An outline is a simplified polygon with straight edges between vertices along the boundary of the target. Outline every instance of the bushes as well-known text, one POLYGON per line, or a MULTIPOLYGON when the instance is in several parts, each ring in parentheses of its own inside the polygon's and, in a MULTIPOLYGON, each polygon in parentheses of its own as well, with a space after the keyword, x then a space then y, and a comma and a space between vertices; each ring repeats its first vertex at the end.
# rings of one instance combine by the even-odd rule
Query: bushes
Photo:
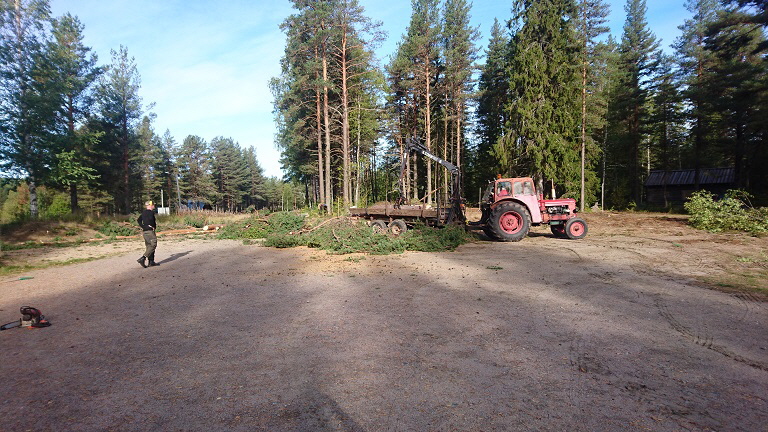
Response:
POLYGON ((753 235, 768 232, 768 208, 754 208, 748 205, 750 194, 740 190, 729 190, 722 199, 716 201, 714 195, 706 191, 698 191, 692 194, 688 201, 684 205, 686 210, 690 215, 689 222, 693 227, 711 232, 734 231, 744 231, 753 235))

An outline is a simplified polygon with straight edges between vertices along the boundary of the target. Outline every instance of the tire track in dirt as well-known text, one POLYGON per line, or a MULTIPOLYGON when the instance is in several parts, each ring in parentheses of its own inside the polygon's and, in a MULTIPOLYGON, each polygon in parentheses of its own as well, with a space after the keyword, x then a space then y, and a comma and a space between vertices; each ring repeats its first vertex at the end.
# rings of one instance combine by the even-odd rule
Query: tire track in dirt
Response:
POLYGON ((654 299, 654 303, 661 315, 673 329, 695 344, 711 350, 720 354, 733 360, 763 371, 768 371, 768 363, 740 355, 729 349, 725 346, 715 343, 715 339, 711 334, 705 320, 702 320, 701 328, 692 329, 681 322, 670 310, 666 302, 657 295, 654 299))

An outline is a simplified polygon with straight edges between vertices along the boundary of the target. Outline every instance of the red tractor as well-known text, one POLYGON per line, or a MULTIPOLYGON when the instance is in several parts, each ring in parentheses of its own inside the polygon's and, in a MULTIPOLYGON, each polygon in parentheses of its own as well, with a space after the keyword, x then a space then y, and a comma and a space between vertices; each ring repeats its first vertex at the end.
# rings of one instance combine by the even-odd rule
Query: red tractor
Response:
POLYGON ((487 236, 491 238, 503 241, 519 241, 527 235, 531 225, 537 226, 543 224, 548 224, 553 234, 558 237, 573 239, 581 239, 587 235, 587 224, 583 219, 576 216, 576 201, 572 198, 545 200, 542 194, 536 192, 533 179, 528 177, 521 178, 501 178, 489 183, 484 196, 484 200, 481 204, 482 215, 481 220, 473 225, 480 225, 487 236))

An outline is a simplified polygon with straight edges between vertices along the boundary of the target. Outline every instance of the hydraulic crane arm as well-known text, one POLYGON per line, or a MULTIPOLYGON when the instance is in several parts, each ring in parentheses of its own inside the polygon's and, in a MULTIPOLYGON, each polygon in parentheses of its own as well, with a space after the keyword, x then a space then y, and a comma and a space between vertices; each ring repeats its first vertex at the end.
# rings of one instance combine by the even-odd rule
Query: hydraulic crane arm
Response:
POLYGON ((413 138, 406 139, 406 150, 401 162, 400 191, 400 200, 404 202, 404 179, 406 162, 408 155, 412 152, 420 153, 445 167, 451 174, 451 204, 450 209, 446 218, 446 222, 464 224, 465 218, 462 207, 462 199, 460 194, 461 182, 461 176, 460 169, 453 164, 433 154, 423 145, 413 138))

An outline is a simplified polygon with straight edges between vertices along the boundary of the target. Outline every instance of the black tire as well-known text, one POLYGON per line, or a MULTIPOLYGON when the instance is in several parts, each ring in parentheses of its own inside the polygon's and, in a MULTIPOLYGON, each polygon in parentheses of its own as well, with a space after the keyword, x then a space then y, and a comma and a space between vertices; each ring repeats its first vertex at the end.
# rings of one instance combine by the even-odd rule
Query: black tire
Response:
POLYGON ((496 236, 492 229, 487 225, 483 227, 483 231, 484 233, 489 239, 494 240, 499 240, 496 236))
POLYGON ((558 238, 566 238, 565 225, 566 224, 559 224, 555 225, 550 225, 550 228, 553 235, 558 238))
POLYGON ((577 239, 581 239, 585 237, 588 230, 587 226, 586 221, 580 218, 572 218, 567 221, 565 225, 565 233, 568 238, 573 240, 577 239))
POLYGON ((387 228, 387 225, 385 221, 381 220, 375 220, 371 222, 370 226, 371 226, 374 233, 382 233, 386 232, 387 228))
POLYGON ((401 234, 407 231, 408 227, 405 221, 401 219, 397 219, 392 221, 388 224, 389 232, 396 236, 401 234))
POLYGON ((492 212, 490 220, 490 227, 496 238, 502 241, 518 241, 522 239, 527 235, 530 228, 530 216, 526 207, 519 203, 510 201, 498 205, 492 212))

